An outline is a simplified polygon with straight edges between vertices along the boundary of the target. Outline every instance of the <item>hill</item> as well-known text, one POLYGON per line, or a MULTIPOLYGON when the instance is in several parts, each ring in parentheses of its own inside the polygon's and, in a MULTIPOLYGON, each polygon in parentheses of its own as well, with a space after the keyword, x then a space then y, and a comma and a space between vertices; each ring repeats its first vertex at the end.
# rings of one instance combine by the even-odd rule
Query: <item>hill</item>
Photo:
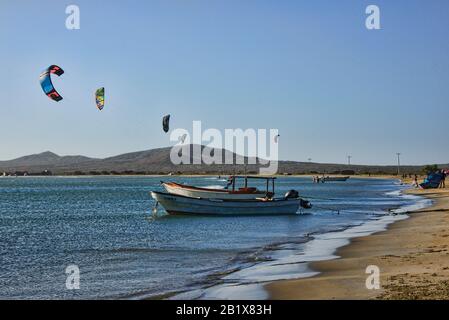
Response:
MULTIPOLYGON (((167 147, 123 154, 102 159, 91 158, 83 156, 60 156, 49 151, 38 154, 30 155, 7 161, 0 161, 0 172, 39 174, 47 170, 55 174, 166 174, 170 173, 189 174, 227 174, 240 173, 257 174, 260 168, 259 159, 251 159, 259 164, 220 165, 191 164, 173 165, 170 159, 171 148, 167 147)), ((340 173, 348 170, 357 173, 386 174, 394 174, 398 171, 396 166, 348 165, 342 164, 322 163, 287 161, 280 161, 278 173, 299 174, 316 174, 325 172, 332 174, 340 173)), ((234 162, 237 158, 247 164, 249 159, 223 149, 212 149, 202 146, 202 150, 206 149, 208 153, 222 152, 222 159, 233 156, 234 162)), ((401 172, 411 174, 421 172, 423 166, 401 166, 401 172)), ((449 165, 440 165, 440 167, 449 167, 449 165)))

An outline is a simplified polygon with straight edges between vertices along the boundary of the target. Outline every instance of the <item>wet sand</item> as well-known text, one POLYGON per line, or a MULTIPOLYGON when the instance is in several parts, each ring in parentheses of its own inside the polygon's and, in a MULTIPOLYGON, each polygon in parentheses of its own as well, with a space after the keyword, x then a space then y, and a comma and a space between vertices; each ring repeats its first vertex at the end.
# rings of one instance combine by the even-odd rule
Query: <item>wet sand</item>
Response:
POLYGON ((268 291, 271 299, 449 299, 449 188, 429 190, 410 190, 409 193, 425 196, 434 200, 434 206, 411 213, 409 219, 399 221, 389 226, 387 231, 380 232, 372 235, 353 239, 350 244, 337 250, 337 255, 342 257, 334 260, 315 262, 311 264, 311 268, 322 273, 314 277, 303 279, 279 281, 269 284, 265 287, 268 291), (367 290, 365 282, 368 276, 365 269, 370 265, 377 265, 380 270, 380 289, 367 290))

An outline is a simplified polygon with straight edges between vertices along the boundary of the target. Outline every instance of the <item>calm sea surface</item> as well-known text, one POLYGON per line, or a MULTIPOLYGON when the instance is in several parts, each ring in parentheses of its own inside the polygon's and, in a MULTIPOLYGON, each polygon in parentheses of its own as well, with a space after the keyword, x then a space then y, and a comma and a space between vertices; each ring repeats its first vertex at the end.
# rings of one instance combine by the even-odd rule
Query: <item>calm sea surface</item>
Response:
MULTIPOLYGON (((159 218, 152 218, 151 212, 154 202, 149 195, 149 190, 162 190, 159 177, 39 177, 11 178, 0 178, 0 299, 25 299, 143 298, 196 289, 213 284, 221 275, 256 264, 267 259, 265 251, 287 243, 299 247, 309 240, 310 234, 320 234, 342 229, 381 217, 389 209, 412 204, 415 200, 400 196, 399 191, 402 187, 392 180, 360 179, 352 178, 343 183, 312 184, 309 178, 286 177, 277 179, 277 195, 282 195, 290 189, 297 189, 302 196, 308 196, 315 208, 294 216, 242 217, 195 217, 165 216, 159 207, 159 218), (66 270, 68 265, 77 265, 80 270, 80 290, 66 290, 66 270), (333 209, 341 209, 338 215, 333 209)), ((169 177, 174 181, 203 186, 223 186, 225 181, 214 177, 169 177)))

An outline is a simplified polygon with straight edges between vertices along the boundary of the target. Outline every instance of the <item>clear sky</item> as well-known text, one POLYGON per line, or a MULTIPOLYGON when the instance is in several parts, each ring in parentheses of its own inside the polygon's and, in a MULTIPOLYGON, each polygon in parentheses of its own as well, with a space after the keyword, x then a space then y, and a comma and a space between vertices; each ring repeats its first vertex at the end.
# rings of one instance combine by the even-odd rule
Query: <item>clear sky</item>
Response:
POLYGON ((397 152, 401 152, 403 164, 440 163, 449 161, 449 0, 416 1, 406 0, 385 1, 373 0, 312 1, 216 0, 106 1, 22 1, 0 0, 0 19, 0 161, 49 150, 62 155, 75 154, 100 157, 170 145, 169 136, 161 131, 161 117, 169 112, 172 116, 171 127, 192 128, 192 120, 201 120, 204 128, 278 128, 280 135, 280 159, 289 160, 345 163, 347 154, 353 155, 352 162, 360 164, 395 164, 397 152), (60 103, 53 102, 43 94, 38 79, 40 72, 51 64, 60 65, 66 72, 61 78, 53 77, 53 83, 64 98, 60 103), (65 8, 71 4, 79 5, 81 13, 81 30, 67 30, 65 8), (380 6, 381 30, 367 30, 365 9, 370 3, 380 6), (93 93, 100 86, 106 87, 106 106, 102 113, 95 108, 93 93))

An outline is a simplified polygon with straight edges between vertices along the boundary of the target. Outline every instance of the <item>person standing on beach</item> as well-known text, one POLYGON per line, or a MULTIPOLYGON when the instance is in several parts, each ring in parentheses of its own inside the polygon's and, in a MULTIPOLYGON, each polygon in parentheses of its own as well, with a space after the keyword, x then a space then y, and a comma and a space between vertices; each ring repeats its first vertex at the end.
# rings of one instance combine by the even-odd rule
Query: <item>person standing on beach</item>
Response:
POLYGON ((418 181, 418 177, 415 173, 414 178, 414 186, 417 187, 419 186, 418 181))
POLYGON ((440 183, 440 188, 445 188, 445 183, 446 173, 443 169, 442 171, 441 169, 442 179, 440 183))

